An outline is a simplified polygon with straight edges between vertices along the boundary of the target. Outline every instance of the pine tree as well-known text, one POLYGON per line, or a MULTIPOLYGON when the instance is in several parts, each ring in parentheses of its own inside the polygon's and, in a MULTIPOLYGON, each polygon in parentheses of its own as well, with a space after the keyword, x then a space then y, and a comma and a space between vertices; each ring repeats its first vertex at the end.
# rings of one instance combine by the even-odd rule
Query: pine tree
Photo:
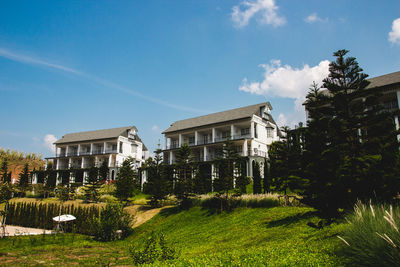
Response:
POLYGON ((109 173, 109 168, 106 160, 103 160, 103 161, 99 169, 99 172, 100 180, 104 182, 107 180, 109 173))
POLYGON ((23 172, 21 172, 19 176, 19 180, 18 185, 20 190, 23 195, 25 195, 25 190, 26 192, 29 182, 29 166, 27 162, 24 167, 23 172))
POLYGON ((253 175, 253 194, 261 194, 262 189, 261 184, 261 183, 260 165, 256 160, 254 164, 253 175))
POLYGON ((7 182, 8 180, 8 163, 7 159, 4 159, 2 163, 1 170, 1 181, 3 182, 7 182))
POLYGON ((147 193, 151 195, 150 205, 154 207, 158 207, 163 200, 167 198, 168 192, 168 182, 165 165, 162 158, 162 151, 160 148, 153 152, 155 153, 154 160, 149 160, 147 166, 148 179, 146 187, 147 189, 147 193))
POLYGON ((88 175, 84 189, 85 193, 85 200, 88 201, 92 201, 97 202, 99 197, 99 193, 98 192, 101 185, 99 177, 99 169, 96 167, 92 166, 88 171, 88 175))
POLYGON ((179 205, 183 208, 189 207, 191 203, 189 197, 194 193, 193 184, 194 186, 193 179, 193 161, 190 148, 187 144, 183 144, 178 150, 176 154, 176 164, 175 168, 176 176, 174 192, 179 202, 179 205))
POLYGON ((264 161, 264 170, 263 187, 264 193, 266 194, 271 192, 271 187, 270 189, 271 183, 271 179, 269 163, 266 158, 264 161))
POLYGON ((120 169, 119 169, 115 183, 116 188, 115 193, 115 195, 119 200, 120 201, 126 205, 129 198, 133 196, 135 192, 136 186, 137 173, 133 170, 132 165, 132 160, 133 159, 129 158, 125 160, 124 160, 120 169))

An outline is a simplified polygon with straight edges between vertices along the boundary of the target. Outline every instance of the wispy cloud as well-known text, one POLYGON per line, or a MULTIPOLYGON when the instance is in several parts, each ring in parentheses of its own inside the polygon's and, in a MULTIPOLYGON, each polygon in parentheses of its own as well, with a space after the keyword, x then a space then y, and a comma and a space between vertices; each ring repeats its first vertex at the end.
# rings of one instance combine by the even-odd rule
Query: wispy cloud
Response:
POLYGON ((84 72, 58 64, 56 64, 40 58, 28 56, 24 54, 14 52, 0 47, 0 57, 6 58, 13 61, 47 68, 57 70, 75 75, 81 77, 104 87, 122 92, 154 103, 178 110, 196 113, 207 113, 208 111, 171 103, 151 96, 145 95, 141 93, 123 86, 84 72))
POLYGON ((159 127, 157 125, 153 125, 151 129, 152 129, 152 131, 158 132, 159 131, 159 127))
POLYGON ((395 19, 392 24, 392 31, 389 32, 389 38, 388 38, 391 43, 394 44, 400 45, 400 18, 396 19, 395 19))
POLYGON ((285 24, 287 20, 282 16, 277 15, 278 6, 275 4, 275 0, 255 0, 253 1, 244 1, 237 5, 232 8, 231 17, 236 27, 241 28, 246 26, 253 17, 258 16, 258 24, 267 24, 272 25, 275 27, 281 26, 285 24))
POLYGON ((306 22, 312 24, 310 23, 321 22, 327 22, 328 20, 328 18, 323 18, 319 17, 317 13, 313 13, 311 14, 303 20, 306 22))

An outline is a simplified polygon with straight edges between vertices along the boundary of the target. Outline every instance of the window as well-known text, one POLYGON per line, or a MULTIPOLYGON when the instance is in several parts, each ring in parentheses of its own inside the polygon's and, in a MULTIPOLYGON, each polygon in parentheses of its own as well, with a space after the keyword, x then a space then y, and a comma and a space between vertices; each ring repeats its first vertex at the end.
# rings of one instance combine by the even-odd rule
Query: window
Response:
POLYGON ((250 131, 250 128, 243 128, 245 129, 241 129, 241 134, 242 136, 247 135, 249 135, 250 131))
POLYGON ((194 144, 195 142, 195 137, 193 136, 194 137, 189 137, 189 144, 194 144))
POLYGON ((119 153, 123 153, 123 144, 124 143, 120 142, 119 153))
POLYGON ((274 129, 267 127, 266 130, 267 134, 267 138, 273 138, 273 131, 274 129))
POLYGON ((257 138, 258 138, 257 128, 257 124, 255 122, 254 125, 254 137, 257 138))
POLYGON ((207 144, 208 142, 208 135, 204 135, 203 138, 204 144, 207 144))

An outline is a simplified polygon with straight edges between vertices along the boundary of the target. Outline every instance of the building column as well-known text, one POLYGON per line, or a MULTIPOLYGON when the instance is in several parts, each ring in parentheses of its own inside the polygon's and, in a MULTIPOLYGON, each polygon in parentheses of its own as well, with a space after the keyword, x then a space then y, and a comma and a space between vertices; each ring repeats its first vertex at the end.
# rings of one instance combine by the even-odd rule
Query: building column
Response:
POLYGON ((400 90, 396 91, 398 105, 398 109, 400 109, 400 90))
POLYGON ((57 171, 59 169, 59 165, 60 159, 56 159, 56 167, 55 165, 57 171))
POLYGON ((249 141, 245 140, 243 144, 242 151, 243 156, 248 156, 247 153, 248 152, 247 149, 247 142, 249 141))
POLYGON ((77 154, 79 157, 81 150, 81 146, 79 143, 78 146, 77 154))
POLYGON ((65 151, 66 155, 64 156, 68 156, 69 150, 69 146, 67 144, 66 149, 66 153, 65 151))
POLYGON ((207 147, 205 146, 204 145, 204 150, 203 155, 204 161, 207 161, 208 151, 207 147))
POLYGON ((72 158, 69 158, 68 161, 68 168, 71 168, 72 164, 72 158))
POLYGON ((92 142, 90 145, 90 154, 93 154, 93 149, 94 145, 92 142))
POLYGON ((181 147, 182 145, 182 134, 179 134, 178 143, 178 147, 181 147))
POLYGON ((254 123, 252 120, 250 128, 251 139, 252 137, 254 139, 255 134, 254 131, 254 123))
POLYGON ((212 143, 216 142, 215 141, 216 135, 216 129, 214 128, 212 128, 212 143))
POLYGON ((109 155, 108 167, 110 168, 112 163, 112 154, 109 155))
POLYGON ((170 165, 173 164, 173 153, 171 150, 169 153, 169 160, 170 162, 169 163, 170 165))
POLYGON ((212 188, 212 192, 214 192, 214 188, 215 172, 215 165, 213 164, 211 164, 211 172, 212 188))
POLYGON ((165 144, 164 149, 167 149, 168 145, 168 139, 165 135, 165 144))
MULTIPOLYGON (((108 143, 104 142, 103 146, 103 150, 102 153, 105 154, 106 150, 106 144, 108 143)), ((118 143, 117 142, 117 144, 118 144, 118 143)))
POLYGON ((81 168, 83 169, 85 165, 85 157, 82 157, 81 168))
POLYGON ((230 136, 230 137, 233 141, 235 133, 235 128, 233 124, 232 124, 230 128, 230 133, 231 131, 230 136))
POLYGON ((199 132, 195 131, 195 145, 198 145, 198 133, 199 132))

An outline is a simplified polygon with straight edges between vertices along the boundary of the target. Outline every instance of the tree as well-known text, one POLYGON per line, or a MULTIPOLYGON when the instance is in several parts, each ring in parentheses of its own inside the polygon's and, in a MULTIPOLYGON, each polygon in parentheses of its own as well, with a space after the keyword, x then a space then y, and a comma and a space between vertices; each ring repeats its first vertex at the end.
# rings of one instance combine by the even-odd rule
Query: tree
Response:
POLYGON ((133 162, 132 158, 128 158, 123 161, 122 165, 117 174, 117 177, 115 183, 116 188, 115 192, 115 196, 119 199, 119 201, 125 204, 126 205, 129 198, 133 196, 135 192, 136 186, 137 173, 133 170, 132 166, 132 162, 133 162))
POLYGON ((25 192, 29 184, 29 167, 28 163, 26 163, 23 170, 24 171, 19 174, 19 180, 18 185, 20 189, 22 194, 25 195, 25 192))
POLYGON ((162 154, 162 150, 159 148, 153 152, 155 153, 154 162, 151 158, 147 161, 147 165, 146 169, 148 174, 148 180, 146 185, 147 193, 151 195, 150 205, 153 207, 158 207, 163 200, 167 198, 168 192, 168 182, 165 163, 163 163, 162 154))
POLYGON ((264 161, 264 172, 263 185, 263 189, 265 194, 270 193, 271 189, 271 179, 269 163, 266 158, 264 161))
POLYGON ((55 189, 57 181, 57 173, 54 169, 53 171, 53 165, 50 161, 46 168, 45 175, 45 180, 44 182, 45 186, 45 190, 47 194, 48 197, 51 190, 52 191, 55 189))
POLYGON ((100 180, 104 182, 105 181, 107 180, 109 173, 109 168, 106 160, 103 160, 103 161, 99 169, 99 172, 100 180))
POLYGON ((237 167, 238 173, 239 174, 235 182, 235 186, 239 194, 246 194, 246 188, 249 183, 250 185, 251 179, 246 174, 246 165, 247 163, 244 157, 238 157, 240 158, 236 161, 235 166, 237 167))
POLYGON ((378 101, 380 94, 377 88, 368 89, 367 75, 363 73, 354 57, 346 57, 348 50, 340 50, 334 53, 336 60, 330 63, 329 70, 329 76, 323 80, 323 87, 327 89, 327 94, 322 94, 317 86, 313 86, 308 95, 306 105, 309 115, 308 129, 306 135, 306 145, 304 153, 304 176, 308 179, 308 184, 303 194, 303 201, 319 210, 324 217, 335 217, 340 214, 339 210, 351 207, 357 199, 365 200, 376 197, 380 200, 391 200, 398 190, 399 182, 399 156, 398 152, 399 144, 396 139, 392 115, 385 111, 378 101))
POLYGON ((253 175, 253 194, 261 194, 262 189, 261 184, 261 183, 260 164, 256 161, 254 162, 253 175))
POLYGON ((98 191, 101 185, 99 177, 99 169, 96 167, 92 166, 89 170, 87 179, 84 190, 85 192, 85 200, 88 201, 92 201, 97 202, 99 197, 99 195, 98 191))
POLYGON ((187 144, 183 144, 178 150, 176 154, 176 162, 175 171, 176 173, 175 186, 174 190, 180 206, 183 208, 188 208, 191 203, 189 197, 193 195, 194 190, 193 189, 193 161, 190 148, 187 144))
POLYGON ((1 181, 3 182, 7 182, 8 180, 8 163, 7 159, 4 159, 2 163, 1 172, 1 181))

